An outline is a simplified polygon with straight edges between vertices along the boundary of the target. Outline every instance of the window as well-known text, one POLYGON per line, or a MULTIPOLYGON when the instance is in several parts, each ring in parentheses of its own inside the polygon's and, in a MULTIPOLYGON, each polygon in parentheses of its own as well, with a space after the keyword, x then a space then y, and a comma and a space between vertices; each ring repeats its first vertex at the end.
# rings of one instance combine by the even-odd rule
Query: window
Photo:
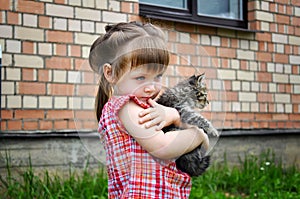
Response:
POLYGON ((140 15, 150 18, 167 20, 188 23, 211 26, 220 27, 224 27, 243 30, 247 29, 247 0, 139 0, 140 4, 140 15))

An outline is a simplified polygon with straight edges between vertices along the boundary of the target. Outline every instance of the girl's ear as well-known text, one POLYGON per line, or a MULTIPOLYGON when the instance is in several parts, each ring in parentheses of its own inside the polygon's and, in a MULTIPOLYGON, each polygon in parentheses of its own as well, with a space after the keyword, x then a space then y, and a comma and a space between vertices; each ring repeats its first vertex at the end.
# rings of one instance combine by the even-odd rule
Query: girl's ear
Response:
POLYGON ((103 69, 104 75, 107 80, 109 83, 113 83, 112 67, 110 64, 109 64, 107 63, 103 65, 103 69))

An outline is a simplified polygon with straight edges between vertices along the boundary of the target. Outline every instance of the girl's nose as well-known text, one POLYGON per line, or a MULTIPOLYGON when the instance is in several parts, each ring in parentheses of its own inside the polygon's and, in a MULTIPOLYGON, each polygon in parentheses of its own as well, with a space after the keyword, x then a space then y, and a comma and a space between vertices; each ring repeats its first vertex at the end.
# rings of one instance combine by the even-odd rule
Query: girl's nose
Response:
POLYGON ((155 85, 154 83, 151 83, 146 85, 144 90, 146 91, 144 92, 152 92, 156 90, 155 85))

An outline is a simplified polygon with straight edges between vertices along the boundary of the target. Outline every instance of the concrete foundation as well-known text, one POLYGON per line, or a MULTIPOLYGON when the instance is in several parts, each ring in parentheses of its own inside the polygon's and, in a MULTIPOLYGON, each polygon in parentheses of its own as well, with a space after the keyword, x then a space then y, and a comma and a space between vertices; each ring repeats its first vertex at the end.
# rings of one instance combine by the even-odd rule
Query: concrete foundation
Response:
MULTIPOLYGON (((52 171, 68 171, 72 168, 76 169, 89 168, 96 169, 100 166, 105 163, 105 156, 99 138, 94 134, 84 134, 79 136, 76 133, 72 134, 52 134, 42 135, 38 134, 32 135, 16 135, 8 134, 0 137, 0 173, 5 172, 8 160, 10 167, 19 168, 28 167, 30 163, 36 169, 41 171, 46 169, 52 171)), ((297 165, 300 169, 300 157, 299 153, 300 145, 300 134, 296 133, 253 135, 237 135, 226 132, 219 140, 211 152, 212 158, 212 162, 223 162, 226 153, 227 162, 231 165, 238 165, 245 155, 257 155, 269 150, 274 153, 277 161, 282 160, 283 166, 297 165)))

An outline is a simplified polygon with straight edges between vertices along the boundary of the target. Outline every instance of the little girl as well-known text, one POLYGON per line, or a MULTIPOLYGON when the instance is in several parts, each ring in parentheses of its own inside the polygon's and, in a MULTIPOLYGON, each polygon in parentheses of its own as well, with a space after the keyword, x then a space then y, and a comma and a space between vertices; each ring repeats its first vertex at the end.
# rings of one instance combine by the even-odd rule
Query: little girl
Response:
POLYGON ((201 144, 208 147, 208 138, 203 131, 195 127, 188 128, 184 130, 168 132, 164 133, 161 129, 171 124, 181 125, 179 115, 176 109, 163 106, 156 103, 154 99, 159 95, 161 79, 169 63, 169 55, 162 30, 151 24, 143 24, 135 22, 130 23, 121 23, 106 27, 106 34, 95 41, 91 47, 89 61, 92 69, 100 75, 99 87, 96 102, 96 109, 99 126, 98 130, 106 152, 106 157, 108 177, 108 190, 109 198, 143 198, 147 199, 152 198, 160 199, 167 198, 176 198, 181 199, 189 197, 191 186, 191 177, 176 168, 175 159, 180 156, 192 150, 201 144))

